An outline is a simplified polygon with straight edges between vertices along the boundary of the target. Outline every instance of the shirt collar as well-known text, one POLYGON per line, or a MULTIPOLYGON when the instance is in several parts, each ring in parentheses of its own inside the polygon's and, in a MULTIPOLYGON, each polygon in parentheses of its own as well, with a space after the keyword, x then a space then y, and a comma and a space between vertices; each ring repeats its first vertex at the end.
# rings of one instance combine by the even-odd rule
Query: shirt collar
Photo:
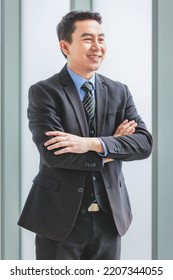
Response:
POLYGON ((91 82, 93 86, 94 90, 95 88, 95 72, 93 75, 89 80, 87 80, 75 73, 70 69, 69 69, 67 65, 67 70, 75 85, 79 93, 81 88, 81 87, 83 84, 84 83, 87 81, 91 82))

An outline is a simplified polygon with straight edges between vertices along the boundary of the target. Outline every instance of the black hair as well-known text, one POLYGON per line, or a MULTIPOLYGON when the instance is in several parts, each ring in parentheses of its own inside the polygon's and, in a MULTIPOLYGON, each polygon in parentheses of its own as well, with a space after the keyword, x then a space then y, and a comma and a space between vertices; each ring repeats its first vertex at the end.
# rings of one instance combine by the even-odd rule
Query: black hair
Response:
POLYGON ((88 11, 72 11, 70 12, 64 16, 57 26, 57 28, 56 29, 59 41, 64 40, 71 44, 72 40, 72 34, 75 30, 76 28, 75 23, 76 21, 89 20, 87 19, 96 20, 100 25, 102 22, 102 18, 100 14, 96 12, 88 11))

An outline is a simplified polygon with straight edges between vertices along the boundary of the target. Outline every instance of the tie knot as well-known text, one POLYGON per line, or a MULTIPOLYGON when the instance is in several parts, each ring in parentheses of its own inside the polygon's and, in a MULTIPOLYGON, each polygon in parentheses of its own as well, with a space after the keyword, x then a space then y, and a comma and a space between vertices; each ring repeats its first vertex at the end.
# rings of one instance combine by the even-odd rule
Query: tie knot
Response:
POLYGON ((93 86, 91 82, 85 82, 82 86, 81 88, 86 92, 91 92, 93 88, 93 86))

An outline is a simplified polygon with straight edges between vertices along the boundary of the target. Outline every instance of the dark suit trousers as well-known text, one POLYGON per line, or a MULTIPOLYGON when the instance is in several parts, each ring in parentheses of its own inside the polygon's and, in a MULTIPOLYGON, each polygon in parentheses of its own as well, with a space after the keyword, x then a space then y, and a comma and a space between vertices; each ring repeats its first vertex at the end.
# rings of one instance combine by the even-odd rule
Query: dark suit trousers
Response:
POLYGON ((36 259, 39 260, 97 260, 120 260, 121 238, 117 232, 111 213, 107 214, 102 211, 98 212, 87 212, 84 214, 81 213, 79 214, 74 227, 72 231, 69 236, 65 240, 61 241, 53 241, 46 238, 40 235, 36 235, 36 259))

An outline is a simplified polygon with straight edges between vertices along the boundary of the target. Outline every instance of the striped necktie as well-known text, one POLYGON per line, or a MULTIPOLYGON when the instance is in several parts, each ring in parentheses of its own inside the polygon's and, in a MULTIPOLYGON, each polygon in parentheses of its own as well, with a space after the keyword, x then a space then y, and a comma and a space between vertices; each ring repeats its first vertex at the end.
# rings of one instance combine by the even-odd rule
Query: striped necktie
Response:
POLYGON ((81 89, 82 88, 86 93, 82 102, 85 109, 91 121, 94 116, 95 112, 95 99, 93 93, 93 88, 92 83, 88 82, 86 82, 82 85, 81 89))

